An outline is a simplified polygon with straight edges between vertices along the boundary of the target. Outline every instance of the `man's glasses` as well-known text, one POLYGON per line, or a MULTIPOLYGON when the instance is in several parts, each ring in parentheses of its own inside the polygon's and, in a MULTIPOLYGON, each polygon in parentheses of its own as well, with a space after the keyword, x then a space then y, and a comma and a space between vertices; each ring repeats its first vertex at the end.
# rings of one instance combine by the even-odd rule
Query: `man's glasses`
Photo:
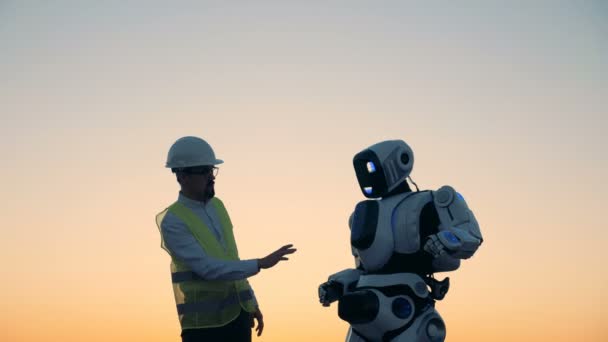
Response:
POLYGON ((204 168, 195 168, 183 170, 183 172, 189 174, 193 174, 207 176, 211 174, 215 177, 217 176, 219 172, 219 168, 215 167, 206 167, 204 168))

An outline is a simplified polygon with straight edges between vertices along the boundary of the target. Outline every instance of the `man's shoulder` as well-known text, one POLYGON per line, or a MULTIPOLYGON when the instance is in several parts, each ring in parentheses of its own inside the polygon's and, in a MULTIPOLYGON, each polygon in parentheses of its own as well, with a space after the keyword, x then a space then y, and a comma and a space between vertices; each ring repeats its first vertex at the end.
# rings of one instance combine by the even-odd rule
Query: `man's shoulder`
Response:
POLYGON ((164 207, 166 208, 163 209, 156 215, 157 219, 166 216, 171 210, 178 202, 176 201, 168 205, 164 207))
POLYGON ((222 215, 222 214, 227 215, 228 215, 228 211, 224 203, 220 198, 216 197, 214 197, 210 202, 214 208, 217 214, 222 215))
POLYGON ((224 203, 221 199, 217 197, 213 197, 210 201, 210 204, 212 204, 216 206, 224 207, 225 209, 225 205, 224 203))
POLYGON ((159 226, 163 228, 170 226, 178 225, 182 225, 183 223, 175 213, 171 209, 178 205, 178 202, 175 202, 167 207, 157 215, 156 219, 159 226))

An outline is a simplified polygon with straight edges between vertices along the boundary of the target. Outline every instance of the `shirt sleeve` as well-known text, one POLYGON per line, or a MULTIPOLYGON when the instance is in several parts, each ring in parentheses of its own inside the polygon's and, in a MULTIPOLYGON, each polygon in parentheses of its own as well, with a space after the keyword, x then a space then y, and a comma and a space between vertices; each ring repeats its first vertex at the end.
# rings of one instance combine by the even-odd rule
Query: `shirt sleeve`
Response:
POLYGON ((203 249, 184 223, 172 213, 168 212, 161 223, 161 231, 166 246, 171 252, 175 256, 181 260, 194 272, 202 278, 206 280, 223 280, 228 281, 245 279, 258 273, 259 271, 256 259, 244 260, 223 260, 212 257, 206 254, 203 249))

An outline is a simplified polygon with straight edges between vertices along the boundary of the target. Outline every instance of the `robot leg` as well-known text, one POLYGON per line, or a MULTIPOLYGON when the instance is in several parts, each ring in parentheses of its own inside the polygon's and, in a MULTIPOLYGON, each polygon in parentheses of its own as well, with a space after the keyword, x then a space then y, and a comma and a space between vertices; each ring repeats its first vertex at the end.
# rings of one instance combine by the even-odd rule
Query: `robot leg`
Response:
POLYGON ((396 337, 391 341, 396 342, 444 342, 446 335, 446 327, 439 313, 433 308, 428 310, 422 315, 418 317, 411 327, 396 337))
POLYGON ((346 338, 346 342, 367 342, 366 340, 354 333, 353 332, 351 327, 349 327, 348 332, 346 338))

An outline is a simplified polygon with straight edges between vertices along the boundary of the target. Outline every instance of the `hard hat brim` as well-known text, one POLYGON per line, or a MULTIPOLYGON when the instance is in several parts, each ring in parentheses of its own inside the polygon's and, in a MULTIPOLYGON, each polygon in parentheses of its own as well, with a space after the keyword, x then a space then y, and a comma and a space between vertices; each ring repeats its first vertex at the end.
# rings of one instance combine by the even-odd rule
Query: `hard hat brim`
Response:
POLYGON ((190 163, 181 163, 178 165, 174 165, 167 163, 166 163, 165 167, 168 168, 184 168, 202 166, 215 165, 219 165, 224 163, 224 161, 219 159, 215 159, 214 161, 201 163, 202 162, 190 163))

